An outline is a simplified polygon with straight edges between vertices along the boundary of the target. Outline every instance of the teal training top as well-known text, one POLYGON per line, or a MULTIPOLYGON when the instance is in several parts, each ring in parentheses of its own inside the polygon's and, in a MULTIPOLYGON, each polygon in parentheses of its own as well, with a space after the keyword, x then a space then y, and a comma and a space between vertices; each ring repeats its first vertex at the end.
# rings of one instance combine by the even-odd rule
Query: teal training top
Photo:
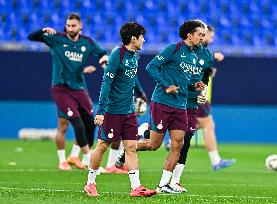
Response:
POLYGON ((141 84, 139 78, 138 80, 138 76, 137 75, 135 82, 134 90, 136 94, 138 94, 139 97, 141 97, 141 96, 144 91, 141 84))
POLYGON ((191 77, 190 71, 194 69, 196 65, 197 58, 192 48, 188 46, 183 42, 176 44, 172 44, 167 47, 158 54, 148 65, 146 69, 151 76, 157 83, 154 91, 152 95, 152 101, 163 104, 169 106, 181 109, 186 109, 186 106, 188 94, 188 85, 190 81, 191 77), (178 94, 170 94, 166 93, 165 89, 169 87, 170 85, 174 85, 181 88, 178 89, 178 94))
MULTIPOLYGON (((213 55, 207 47, 202 46, 194 50, 197 56, 197 63, 195 69, 192 70, 191 75, 191 84, 202 81, 203 76, 205 72, 211 72, 212 67, 214 62, 214 58, 213 55)), ((187 92, 189 93, 188 99, 187 108, 197 109, 198 108, 197 99, 199 92, 195 90, 196 91, 191 91, 187 92)))
POLYGON ((53 68, 52 71, 52 86, 57 85, 66 85, 71 88, 77 90, 86 88, 86 84, 83 73, 83 70, 86 64, 87 60, 90 55, 97 57, 101 57, 106 54, 106 51, 99 47, 99 45, 92 41, 91 38, 84 36, 80 36, 79 40, 73 41, 64 33, 57 33, 52 35, 45 33, 41 30, 39 30, 29 34, 28 38, 33 41, 38 41, 43 42, 49 46, 52 57, 53 68))
POLYGON ((107 112, 113 114, 127 114, 135 112, 134 101, 134 88, 137 75, 138 61, 139 57, 137 52, 129 51, 124 45, 120 48, 117 48, 112 52, 110 56, 106 67, 104 71, 100 94, 97 114, 102 115, 107 112))

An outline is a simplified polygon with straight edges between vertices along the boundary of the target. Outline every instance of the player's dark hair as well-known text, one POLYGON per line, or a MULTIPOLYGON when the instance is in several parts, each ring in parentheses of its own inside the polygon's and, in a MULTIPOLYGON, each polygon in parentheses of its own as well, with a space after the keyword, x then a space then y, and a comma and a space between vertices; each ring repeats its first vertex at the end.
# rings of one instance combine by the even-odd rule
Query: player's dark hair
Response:
POLYGON ((179 38, 180 36, 183 40, 187 39, 187 36, 189 33, 192 34, 195 32, 197 27, 201 27, 204 28, 204 26, 200 21, 194 20, 188 20, 190 21, 185 21, 179 28, 179 38))
POLYGON ((215 29, 211 26, 209 25, 207 25, 208 31, 213 32, 214 32, 215 29))
POLYGON ((141 25, 135 22, 128 22, 121 26, 120 33, 121 39, 124 45, 126 45, 130 44, 132 36, 136 37, 138 39, 140 35, 142 35, 144 36, 146 32, 146 29, 141 25))
POLYGON ((81 18, 79 14, 77 13, 70 13, 67 17, 68 20, 73 20, 74 19, 80 22, 81 22, 81 18))

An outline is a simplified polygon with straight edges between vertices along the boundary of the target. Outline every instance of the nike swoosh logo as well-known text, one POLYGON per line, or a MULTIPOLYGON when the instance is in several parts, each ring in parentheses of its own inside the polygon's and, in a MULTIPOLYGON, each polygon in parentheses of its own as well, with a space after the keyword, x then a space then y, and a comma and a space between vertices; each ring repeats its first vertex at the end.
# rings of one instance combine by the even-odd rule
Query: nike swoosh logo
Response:
POLYGON ((190 127, 190 131, 191 130, 193 131, 197 129, 190 127))
POLYGON ((63 47, 68 47, 70 45, 64 44, 63 43, 63 47))

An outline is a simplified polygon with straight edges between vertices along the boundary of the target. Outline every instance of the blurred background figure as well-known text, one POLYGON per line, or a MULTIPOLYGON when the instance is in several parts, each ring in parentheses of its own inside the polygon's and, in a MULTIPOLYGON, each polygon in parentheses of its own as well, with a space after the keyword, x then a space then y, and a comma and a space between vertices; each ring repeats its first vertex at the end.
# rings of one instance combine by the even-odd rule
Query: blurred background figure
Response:
MULTIPOLYGON (((199 105, 197 114, 198 128, 203 128, 204 132, 205 146, 209 154, 210 159, 211 163, 212 166, 215 171, 229 166, 233 164, 235 161, 234 159, 229 160, 225 160, 221 158, 218 151, 215 130, 215 123, 211 114, 210 106, 211 100, 211 90, 209 98, 205 104, 201 105, 199 105)), ((215 34, 214 28, 212 28, 209 24, 207 27, 208 29, 206 33, 205 39, 202 44, 207 48, 209 44, 213 42, 215 34)), ((224 59, 224 57, 223 53, 219 52, 213 52, 215 61, 220 62, 224 59)), ((214 77, 216 73, 216 69, 217 68, 213 67, 211 77, 214 77)), ((210 78, 211 82, 209 87, 208 88, 208 89, 212 89, 212 78, 210 78)))
MULTIPOLYGON (((57 33, 56 30, 50 27, 45 27, 29 34, 27 39, 34 41, 42 42, 49 46, 53 61, 52 74, 52 86, 51 91, 53 99, 58 109, 58 118, 66 118, 73 126, 75 133, 76 140, 83 153, 83 159, 82 163, 85 167, 89 165, 90 157, 90 147, 93 146, 95 126, 93 122, 93 115, 92 102, 86 90, 87 86, 83 76, 85 67, 84 66, 87 60, 90 55, 101 58, 99 62, 107 59, 106 51, 101 48, 88 37, 81 35, 82 23, 79 14, 75 13, 71 13, 66 19, 65 33, 57 33)), ((58 133, 56 137, 58 151, 59 163, 58 168, 62 170, 72 170, 66 160, 64 145, 59 142, 61 126, 65 129, 66 125, 63 120, 59 120, 58 133)), ((75 157, 70 160, 71 163, 77 163, 77 168, 84 168, 79 161, 73 161, 80 157, 75 157)))

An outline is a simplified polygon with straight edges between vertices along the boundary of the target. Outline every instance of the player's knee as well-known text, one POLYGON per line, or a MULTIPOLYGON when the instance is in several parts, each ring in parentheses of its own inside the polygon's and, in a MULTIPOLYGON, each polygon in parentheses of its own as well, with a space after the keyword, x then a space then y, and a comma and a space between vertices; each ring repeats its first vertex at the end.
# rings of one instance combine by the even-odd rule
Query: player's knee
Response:
POLYGON ((112 142, 110 148, 111 146, 111 150, 112 149, 118 150, 120 146, 120 142, 112 142))
POLYGON ((184 144, 184 140, 177 140, 179 141, 172 142, 171 145, 171 151, 176 152, 180 152, 180 151, 182 148, 184 144))
POLYGON ((127 143, 124 144, 125 154, 129 156, 130 157, 131 155, 131 157, 135 155, 136 155, 137 150, 136 146, 136 142, 132 143, 129 143, 125 144, 127 143))
POLYGON ((137 141, 133 140, 126 142, 125 140, 123 144, 124 144, 125 151, 132 150, 136 151, 137 141))
POLYGON ((152 151, 156 151, 158 148, 159 150, 159 148, 161 145, 161 143, 151 142, 153 141, 151 141, 148 146, 148 149, 152 151))
POLYGON ((215 124, 212 118, 210 118, 210 119, 206 121, 205 126, 206 129, 210 129, 210 130, 215 128, 215 124))
POLYGON ((67 131, 68 127, 68 124, 66 123, 61 123, 63 124, 59 124, 57 132, 58 130, 59 134, 65 135, 67 131))
POLYGON ((97 143, 97 145, 95 149, 97 149, 98 152, 103 153, 106 151, 109 146, 110 145, 105 142, 100 142, 102 143, 97 143))
POLYGON ((64 136, 66 133, 68 128, 67 127, 67 126, 64 127, 63 125, 62 127, 58 127, 58 130, 56 131, 60 132, 58 133, 64 136))
POLYGON ((60 118, 59 116, 58 121, 58 130, 65 130, 66 131, 68 127, 69 123, 70 122, 66 119, 64 118, 60 118))
POLYGON ((136 148, 128 148, 130 149, 125 149, 125 154, 130 156, 131 155, 135 155, 137 151, 136 152, 136 148))

